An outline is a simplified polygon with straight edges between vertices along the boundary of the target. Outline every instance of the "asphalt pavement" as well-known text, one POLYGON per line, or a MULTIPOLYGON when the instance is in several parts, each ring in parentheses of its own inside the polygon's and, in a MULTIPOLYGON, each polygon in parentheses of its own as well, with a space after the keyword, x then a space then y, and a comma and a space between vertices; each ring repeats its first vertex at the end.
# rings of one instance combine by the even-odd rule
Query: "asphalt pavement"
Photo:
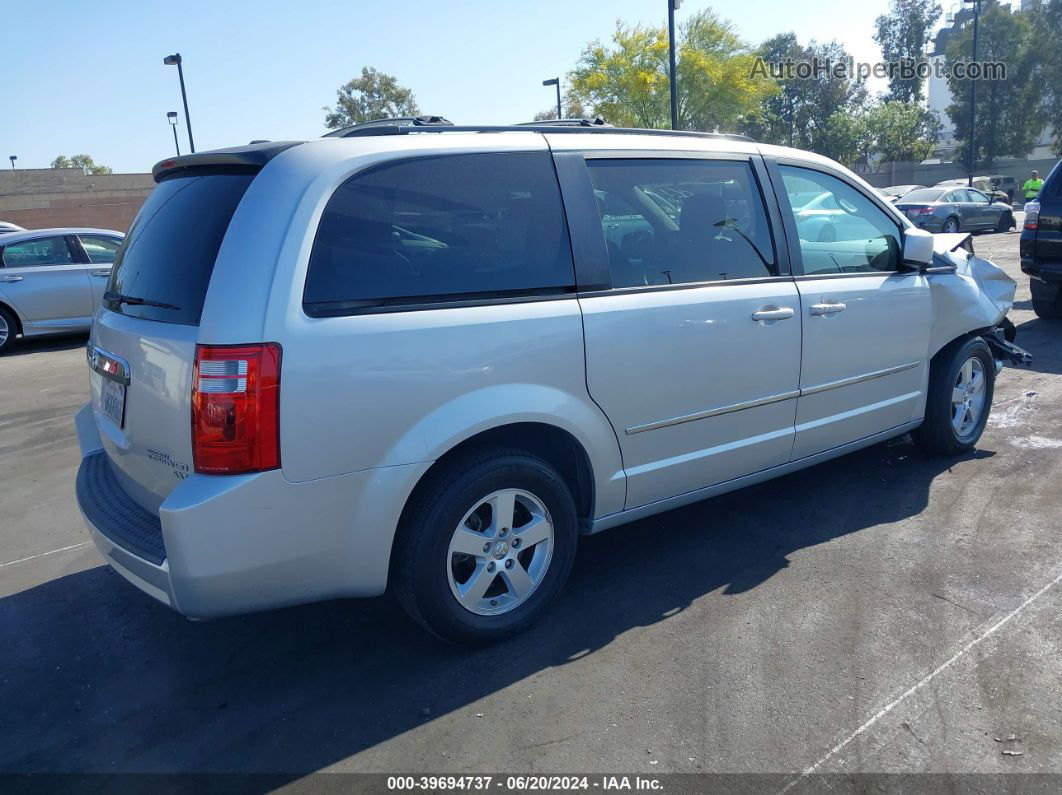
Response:
POLYGON ((956 459, 927 459, 905 438, 751 488, 583 539, 572 579, 556 608, 527 634, 478 651, 441 645, 416 629, 389 598, 333 602, 205 623, 190 623, 137 591, 105 566, 84 532, 72 494, 78 455, 71 417, 88 396, 83 337, 24 344, 0 363, 0 772, 272 772, 295 779, 316 771, 425 772, 770 772, 798 778, 810 772, 1062 772, 1062 488, 1062 324, 1035 319, 1017 263, 1017 234, 978 235, 974 246, 1018 277, 1017 342, 1036 356, 1031 370, 1005 369, 997 383, 996 406, 978 450, 956 459))

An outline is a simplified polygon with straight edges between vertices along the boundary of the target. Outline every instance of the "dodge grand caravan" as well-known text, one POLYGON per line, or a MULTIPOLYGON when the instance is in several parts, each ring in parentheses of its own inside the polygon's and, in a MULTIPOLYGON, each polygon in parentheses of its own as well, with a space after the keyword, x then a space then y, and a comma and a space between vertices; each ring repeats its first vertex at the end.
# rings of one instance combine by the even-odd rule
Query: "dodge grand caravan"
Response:
POLYGON ((148 594, 191 618, 207 618, 325 599, 395 593, 414 619, 444 640, 490 641, 523 629, 541 615, 569 576, 578 537, 802 468, 910 431, 928 452, 949 455, 973 448, 985 427, 1005 346, 996 329, 1013 300, 1014 282, 964 247, 966 235, 933 236, 915 228, 857 176, 823 157, 731 136, 555 127, 406 129, 383 126, 356 135, 219 150, 163 161, 153 169, 157 186, 136 218, 117 258, 88 346, 92 400, 75 417, 82 453, 76 495, 96 545, 115 570, 148 594), (836 212, 807 215, 794 210, 827 193, 836 212))

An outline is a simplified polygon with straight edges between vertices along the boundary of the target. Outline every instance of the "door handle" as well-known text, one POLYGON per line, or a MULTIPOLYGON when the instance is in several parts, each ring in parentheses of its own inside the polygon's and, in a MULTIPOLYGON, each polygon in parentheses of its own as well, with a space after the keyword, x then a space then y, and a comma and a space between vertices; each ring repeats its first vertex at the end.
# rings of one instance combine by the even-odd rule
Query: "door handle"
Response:
POLYGON ((809 311, 811 316, 825 316, 838 313, 846 309, 846 304, 839 302, 824 302, 811 305, 809 311))
POLYGON ((20 276, 10 275, 0 276, 0 282, 15 282, 22 281, 24 277, 20 276))
POLYGON ((763 307, 752 314, 751 319, 755 321, 774 321, 788 319, 794 317, 795 311, 789 307, 779 307, 771 305, 763 307))
POLYGON ((111 272, 110 270, 97 270, 91 272, 91 275, 97 277, 109 277, 111 272))

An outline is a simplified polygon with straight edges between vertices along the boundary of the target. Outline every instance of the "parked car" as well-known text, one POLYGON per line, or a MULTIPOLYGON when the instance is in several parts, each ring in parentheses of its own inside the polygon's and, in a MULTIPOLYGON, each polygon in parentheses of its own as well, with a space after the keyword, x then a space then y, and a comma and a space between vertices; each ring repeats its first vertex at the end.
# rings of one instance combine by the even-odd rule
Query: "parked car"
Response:
POLYGON ((913 190, 921 189, 925 187, 921 185, 902 185, 900 186, 892 186, 877 189, 883 196, 894 203, 913 190))
POLYGON ((82 456, 75 493, 96 545, 118 574, 187 617, 206 618, 332 598, 395 594, 415 621, 448 641, 487 642, 522 630, 542 615, 570 575, 578 533, 589 534, 781 475, 911 431, 931 454, 955 455, 976 446, 990 411, 995 375, 1007 350, 994 330, 1013 301, 1014 282, 991 264, 972 255, 962 235, 937 238, 915 227, 852 172, 821 156, 723 135, 541 126, 493 128, 383 126, 348 137, 257 145, 171 158, 155 166, 156 189, 142 207, 119 254, 87 347, 92 400, 75 416, 82 456), (791 197, 812 195, 829 208, 835 240, 805 239, 791 197))
POLYGON ((25 231, 23 227, 13 223, 0 221, 0 234, 19 231, 25 231))
POLYGON ((1030 276, 1030 283, 1034 312, 1041 318, 1062 319, 1062 160, 1049 175, 1037 199, 1025 205, 1025 218, 1020 240, 1020 259, 1022 271, 1030 276))
POLYGON ((995 202, 987 195, 977 190, 963 187, 933 187, 910 192, 895 204, 896 208, 918 227, 931 232, 990 231, 1005 232, 1016 226, 1012 210, 1008 204, 995 202))
MULTIPOLYGON (((1011 196, 1008 196, 1006 192, 996 189, 988 177, 974 177, 973 181, 972 188, 988 196, 995 202, 1011 205, 1011 196)), ((955 187, 964 188, 969 187, 968 183, 969 179, 952 179, 938 183, 935 187, 955 187)))
POLYGON ((100 302, 117 251, 124 237, 123 233, 111 230, 80 228, 35 229, 33 230, 0 234, 0 353, 7 352, 19 335, 26 337, 88 330, 96 307, 100 302))
POLYGON ((1006 194, 1008 198, 1008 202, 1013 203, 1014 197, 1019 193, 1020 187, 1020 183, 1015 177, 1003 175, 988 175, 987 179, 994 190, 1000 191, 1006 194))

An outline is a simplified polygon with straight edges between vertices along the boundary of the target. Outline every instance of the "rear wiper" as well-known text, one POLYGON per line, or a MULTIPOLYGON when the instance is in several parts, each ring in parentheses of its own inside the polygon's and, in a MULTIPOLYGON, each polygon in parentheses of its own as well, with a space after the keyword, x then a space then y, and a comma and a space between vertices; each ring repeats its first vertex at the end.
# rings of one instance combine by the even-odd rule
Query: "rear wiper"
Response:
POLYGON ((104 295, 104 300, 115 302, 119 304, 142 305, 166 309, 178 310, 181 308, 172 304, 154 301, 138 297, 125 295, 116 292, 108 291, 104 295))

